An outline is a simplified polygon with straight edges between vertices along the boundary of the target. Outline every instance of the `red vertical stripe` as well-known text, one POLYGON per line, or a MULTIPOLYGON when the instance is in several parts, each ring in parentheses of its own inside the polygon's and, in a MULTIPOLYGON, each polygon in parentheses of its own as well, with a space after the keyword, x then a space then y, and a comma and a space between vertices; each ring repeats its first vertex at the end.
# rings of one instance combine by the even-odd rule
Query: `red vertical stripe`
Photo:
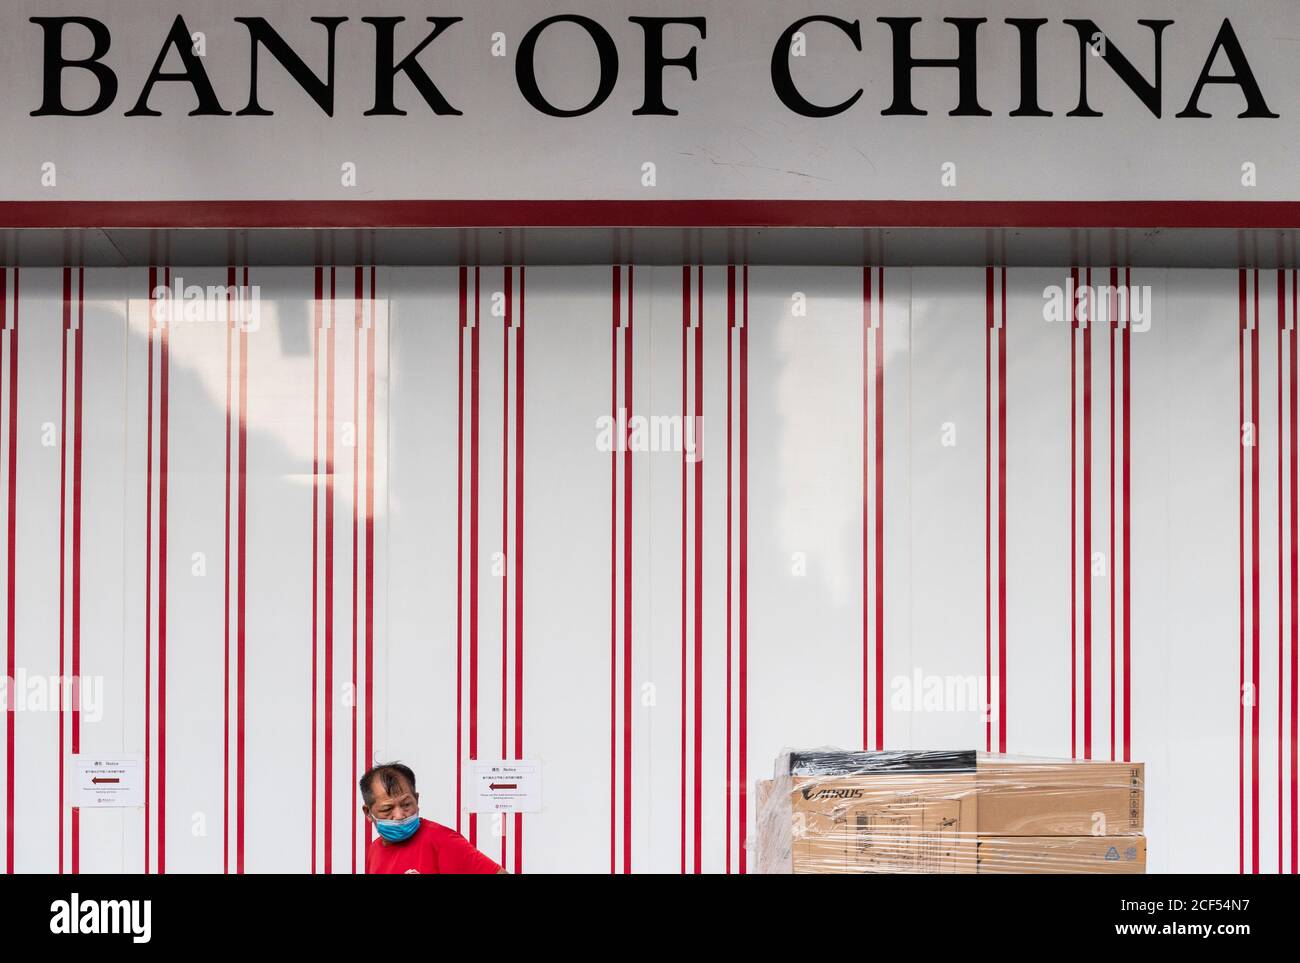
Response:
POLYGON ((632 839, 632 600, 632 473, 630 428, 633 411, 633 359, 634 303, 633 266, 628 264, 628 291, 627 324, 624 335, 624 394, 629 436, 625 440, 624 460, 623 573, 624 584, 623 601, 624 636, 623 641, 623 743, 624 747, 623 766, 624 786, 623 799, 623 870, 625 874, 631 872, 632 839))
POLYGON ((1006 752, 1006 268, 1002 268, 1002 323, 997 330, 997 703, 997 752, 1006 752))
POLYGON ((332 874, 333 778, 333 709, 336 696, 334 686, 334 527, 335 477, 334 448, 336 429, 334 401, 335 381, 336 285, 336 267, 330 266, 329 325, 325 348, 326 363, 325 462, 325 476, 324 623, 324 830, 323 837, 325 874, 332 874))
MULTIPOLYGON (((985 280, 986 284, 985 299, 986 329, 985 348, 986 417, 985 424, 986 452, 985 532, 986 558, 986 686, 992 682, 992 641, 993 635, 992 612, 992 457, 993 434, 992 417, 992 341, 994 325, 994 268, 986 265, 985 280)), ((986 751, 992 751, 992 723, 991 710, 986 716, 986 751)))
POLYGON ((1259 873, 1259 760, 1260 644, 1260 569, 1261 565, 1259 541, 1259 452, 1261 441, 1259 427, 1259 274, 1256 268, 1253 273, 1253 300, 1254 324, 1251 333, 1251 418, 1255 433, 1251 454, 1252 492, 1252 608, 1254 615, 1252 623, 1252 872, 1259 873))
POLYGON ((726 678, 725 798, 726 814, 725 820, 726 846, 725 859, 726 873, 731 873, 732 831, 732 627, 733 620, 732 603, 732 482, 733 418, 733 357, 732 344, 735 325, 735 266, 729 263, 727 270, 727 399, 726 538, 726 678))
POLYGON ((457 651, 456 674, 456 831, 460 832, 464 800, 462 784, 463 772, 463 642, 463 609, 464 537, 463 532, 464 494, 464 335, 467 325, 468 278, 466 265, 460 265, 458 272, 459 297, 457 338, 458 346, 457 494, 457 651))
MULTIPOLYGON (((474 325, 471 331, 471 358, 470 519, 470 721, 469 747, 470 759, 478 759, 478 520, 479 498, 479 399, 480 323, 480 269, 476 264, 474 290, 474 325)), ((477 814, 471 813, 469 817, 470 843, 477 845, 477 814)))
POLYGON ((1245 694, 1245 547, 1245 451, 1240 431, 1245 430, 1245 333, 1247 329, 1246 270, 1242 268, 1239 272, 1239 435, 1238 439, 1239 465, 1239 684, 1238 688, 1239 742, 1239 873, 1245 873, 1245 804, 1244 775, 1245 729, 1244 716, 1245 694))
POLYGON ((694 470, 695 509, 694 530, 694 716, 694 870, 696 874, 702 873, 702 822, 703 688, 702 684, 703 662, 702 658, 703 642, 702 616, 703 602, 702 570, 703 566, 702 543, 703 464, 700 455, 698 426, 702 425, 703 373, 703 265, 697 267, 697 307, 694 346, 694 392, 695 422, 691 430, 696 444, 694 470))
MULTIPOLYGON (((66 562, 65 554, 66 542, 67 411, 68 395, 67 381, 68 361, 68 337, 71 330, 71 267, 63 267, 62 272, 62 320, 60 338, 61 344, 60 421, 59 548, 58 671, 60 680, 66 678, 64 660, 66 644, 65 632, 66 620, 65 586, 66 562)), ((57 823, 58 845, 58 873, 63 874, 65 865, 64 850, 65 780, 64 754, 65 750, 65 720, 66 710, 62 700, 62 684, 55 693, 59 724, 58 757, 58 819, 57 823)))
MULTIPOLYGON (((997 445, 998 485, 996 504, 998 557, 996 578, 998 615, 996 624, 998 697, 998 752, 1005 752, 1007 691, 1006 680, 1006 520, 1006 374, 1005 351, 1006 284, 1005 268, 1000 268, 1000 276, 995 276, 995 269, 990 264, 985 271, 986 361, 986 528, 986 678, 990 684, 993 677, 993 638, 995 630, 992 613, 994 574, 992 560, 994 499, 992 483, 993 449, 997 445), (993 423, 993 381, 997 383, 997 424, 993 423), (995 293, 1000 278, 1001 289, 1000 302, 995 304, 995 293), (997 354, 996 374, 993 367, 993 353, 997 354)), ((991 714, 986 717, 986 749, 992 752, 993 744, 991 714)), ((882 502, 878 512, 884 513, 882 502)))
MULTIPOLYGON (((686 691, 686 678, 688 674, 688 635, 686 631, 686 622, 690 609, 686 586, 686 576, 689 566, 686 562, 686 474, 686 449, 682 445, 681 456, 681 872, 686 873, 686 786, 689 780, 686 770, 686 691)), ((690 266, 685 264, 681 266, 681 420, 683 425, 690 416, 690 410, 686 405, 686 335, 690 329, 690 266)))
MULTIPOLYGON (((320 426, 319 405, 320 383, 320 342, 322 334, 323 304, 323 270, 318 264, 314 270, 313 333, 313 371, 312 444, 313 456, 312 483, 312 658, 311 700, 312 708, 311 749, 311 873, 317 873, 317 828, 318 752, 317 739, 319 684, 318 652, 319 534, 320 471, 319 450, 320 426)), ((229 449, 229 393, 228 389, 227 444, 229 449)), ((227 482, 227 500, 229 497, 229 482, 227 482)), ((227 511, 227 531, 229 528, 229 515, 227 511)), ((229 276, 233 279, 233 268, 229 276)), ((229 357, 229 336, 227 352, 229 357)))
MULTIPOLYGON (((159 485, 158 508, 159 517, 158 574, 158 847, 157 861, 159 873, 165 873, 166 813, 167 639, 167 600, 168 570, 167 565, 169 399, 169 325, 166 319, 161 326, 160 351, 159 449, 159 485)), ((164 283, 170 284, 170 268, 164 268, 164 283)))
MULTIPOLYGON (((359 265, 354 265, 353 367, 352 391, 353 399, 352 534, 351 629, 352 633, 351 722, 351 785, 356 785, 360 777, 357 768, 359 715, 358 711, 359 691, 359 614, 360 448, 358 436, 361 424, 361 393, 360 354, 364 289, 363 268, 359 265)), ((355 812, 351 819, 351 872, 356 873, 361 814, 355 812)))
POLYGON ((149 314, 147 330, 148 372, 146 458, 146 556, 145 601, 145 683, 144 687, 145 709, 144 739, 145 743, 144 846, 144 873, 150 873, 151 748, 152 742, 151 710, 152 668, 152 623, 153 493, 153 489, 154 329, 158 322, 157 316, 158 306, 154 296, 158 270, 151 265, 149 272, 149 314))
POLYGON ((871 266, 863 266, 862 367, 863 371, 862 430, 862 579, 863 608, 862 615, 862 749, 870 749, 871 690, 870 685, 871 663, 871 611, 868 605, 871 561, 870 505, 871 475, 869 467, 871 455, 870 436, 870 397, 872 382, 868 375, 871 368, 870 359, 873 297, 872 299, 871 266))
POLYGON ((1092 513, 1091 509, 1092 487, 1092 347, 1093 295, 1091 284, 1091 267, 1085 272, 1086 298, 1086 317, 1083 335, 1083 481, 1082 487, 1083 511, 1083 638, 1084 759, 1092 759, 1092 570, 1092 513))
MULTIPOLYGON (((223 873, 229 872, 230 728, 230 639, 231 528, 230 507, 231 485, 232 330, 233 318, 230 292, 236 282, 235 268, 232 264, 227 270, 226 355, 225 434, 225 466, 223 612, 223 849, 223 873)), ((312 854, 314 859, 315 780, 313 756, 312 854)), ((313 565, 313 599, 315 594, 314 569, 313 565)), ((313 465, 313 486, 315 482, 315 465, 313 465)), ((313 749, 315 727, 313 718, 313 749)), ((313 604, 313 629, 315 613, 313 604)))
MULTIPOLYGON (((515 626, 515 759, 523 759, 523 679, 524 665, 523 620, 524 496, 524 403, 525 269, 521 264, 519 274, 518 320, 516 328, 515 463, 515 626)), ((523 815, 515 813, 515 873, 522 872, 523 815)))
MULTIPOLYGON (((502 384, 502 545, 506 544, 509 537, 510 393, 509 365, 512 316, 512 267, 508 265, 503 267, 504 311, 502 334, 503 353, 502 384)), ((509 704, 507 683, 509 630, 508 621, 508 604, 510 575, 509 556, 502 570, 501 625, 501 679, 500 702, 501 714, 500 743, 502 760, 508 758, 508 732, 507 713, 509 704)), ((503 815, 501 827, 501 866, 506 864, 508 823, 503 815)))
MULTIPOLYGON (((1300 525, 1297 520, 1297 509, 1300 505, 1297 496, 1298 468, 1297 445, 1298 440, 1297 423, 1298 408, 1297 377, 1297 331, 1300 327, 1297 292, 1297 273, 1293 268, 1291 275, 1292 328, 1289 340, 1290 381, 1289 392, 1290 418, 1290 456, 1291 588, 1291 677, 1290 681, 1291 703, 1290 761, 1291 775, 1291 874, 1300 873, 1300 831, 1297 792, 1297 738, 1300 734, 1297 693, 1297 685, 1300 681, 1297 659, 1300 654, 1300 623, 1297 619, 1296 605, 1300 595, 1300 579, 1297 568, 1300 558, 1300 525)), ((1279 705, 1279 713, 1283 713, 1284 707, 1279 705)))
POLYGON ((885 602, 884 579, 884 342, 885 316, 884 267, 879 267, 878 272, 877 297, 878 301, 878 319, 875 338, 875 459, 876 465, 875 488, 876 512, 875 559, 876 683, 876 749, 884 749, 884 684, 883 680, 884 638, 884 608, 885 602))
POLYGON ((1278 832, 1277 841, 1278 873, 1283 873, 1283 851, 1285 830, 1284 815, 1283 713, 1280 708, 1284 705, 1284 622, 1282 615, 1285 598, 1284 589, 1284 557, 1285 541, 1283 503, 1284 492, 1283 473, 1283 445, 1281 441, 1285 427, 1283 412, 1283 364, 1286 320, 1285 309, 1285 270, 1278 267, 1276 275, 1277 317, 1278 346, 1276 359, 1277 369, 1277 423, 1279 443, 1277 450, 1277 522, 1278 526, 1277 579, 1277 601, 1279 612, 1277 639, 1278 695, 1277 756, 1277 804, 1278 832))
MULTIPOLYGON (((15 621, 16 603, 16 512, 18 371, 19 325, 19 287, 20 269, 15 266, 13 290, 13 323, 6 341, 9 349, 9 411, 8 444, 7 602, 6 621, 7 635, 6 670, 7 678, 14 678, 16 669, 15 621)), ((15 830, 14 813, 15 783, 15 705, 11 699, 6 711, 6 772, 5 795, 6 817, 6 872, 13 875, 15 830)), ((8 295, 5 282, 8 272, 0 267, 0 331, 5 327, 5 307, 8 295)), ((3 343, 0 343, 0 364, 3 364, 3 343)))
MULTIPOLYGON (((77 686, 78 695, 73 707, 71 753, 80 754, 81 686, 81 489, 82 463, 82 410, 84 306, 84 266, 78 269, 78 323, 74 338, 74 426, 72 558, 72 673, 77 686)), ((79 873, 80 839, 79 807, 74 805, 71 814, 72 873, 79 873)))
POLYGON ((1071 620, 1070 624, 1071 646, 1071 700, 1070 704, 1071 756, 1076 759, 1078 754, 1077 717, 1077 684, 1078 664, 1077 641, 1077 616, 1079 583, 1078 574, 1077 483, 1077 357, 1075 332, 1078 326, 1076 293, 1078 289, 1079 272, 1077 268, 1071 267, 1071 295, 1067 300, 1070 314, 1068 328, 1070 343, 1070 406, 1071 410, 1070 489, 1071 589, 1070 596, 1071 620))
MULTIPOLYGON (((366 337, 366 424, 367 442, 366 465, 366 520, 365 524, 366 554, 365 672, 366 684, 365 704, 366 710, 364 745, 366 770, 374 764, 373 735, 374 601, 374 466, 375 382, 376 300, 376 267, 372 264, 370 268, 370 323, 366 337)), ((365 841, 368 846, 372 838, 372 824, 366 819, 365 841)))
MULTIPOLYGON (((247 374, 248 365, 247 316, 240 316, 238 333, 238 466, 237 514, 236 631, 237 677, 236 682, 237 717, 236 745, 237 765, 236 792, 236 872, 244 874, 245 836, 246 748, 246 573, 247 485, 247 374)), ((243 269, 243 288, 248 292, 248 269, 246 265, 243 269)), ((241 293, 241 311, 248 311, 250 306, 241 293)))
POLYGON ((1116 375, 1115 334, 1118 318, 1118 269, 1113 265, 1110 270, 1110 285, 1108 313, 1108 327, 1109 346, 1108 351, 1110 396, 1109 407, 1109 495, 1110 499, 1109 518, 1109 543, 1108 564, 1110 643, 1109 673, 1110 677, 1110 760, 1116 759, 1116 711, 1117 697, 1116 686, 1117 624, 1115 603, 1116 599, 1116 414, 1116 375))
MULTIPOLYGON (((738 674, 739 696, 739 746, 738 775, 740 798, 739 808, 740 814, 739 838, 743 840, 747 835, 747 723, 748 715, 747 678, 747 551, 748 489, 747 485, 748 427, 748 263, 742 268, 742 326, 740 334, 739 358, 739 459, 739 659, 738 674)), ((747 852, 742 846, 739 851, 739 869, 741 874, 746 874, 747 852)))
POLYGON ((1131 445, 1130 420, 1130 319, 1127 314, 1131 306, 1133 292, 1130 270, 1125 268, 1126 315, 1121 344, 1122 348, 1123 409, 1122 414, 1123 437, 1122 442, 1122 489, 1123 509, 1122 526, 1123 578, 1122 592, 1123 684, 1123 761, 1130 761, 1131 745, 1131 541, 1130 455, 1131 445))
MULTIPOLYGON (((611 503, 610 617, 610 873, 616 873, 617 721, 617 527, 618 507, 617 500, 618 444, 611 445, 611 503)), ((611 411, 615 426, 619 424, 618 389, 618 344, 621 304, 621 268, 616 263, 612 268, 611 384, 611 411)))

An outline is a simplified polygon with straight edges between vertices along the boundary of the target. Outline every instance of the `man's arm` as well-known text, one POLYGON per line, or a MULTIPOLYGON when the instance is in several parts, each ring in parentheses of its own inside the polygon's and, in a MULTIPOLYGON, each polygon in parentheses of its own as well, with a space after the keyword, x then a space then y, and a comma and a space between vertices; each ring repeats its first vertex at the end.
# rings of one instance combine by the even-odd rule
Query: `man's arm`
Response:
POLYGON ((451 830, 439 846, 439 865, 442 872, 461 874, 507 874, 506 870, 471 844, 465 837, 451 830))

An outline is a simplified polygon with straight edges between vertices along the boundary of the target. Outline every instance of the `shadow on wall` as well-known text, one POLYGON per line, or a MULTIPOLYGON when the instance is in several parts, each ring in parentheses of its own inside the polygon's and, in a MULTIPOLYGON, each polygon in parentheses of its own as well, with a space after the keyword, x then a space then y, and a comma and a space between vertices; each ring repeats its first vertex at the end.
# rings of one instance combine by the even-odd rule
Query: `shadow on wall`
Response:
POLYGON ((387 306, 374 297, 374 269, 242 269, 235 278, 248 307, 242 323, 225 268, 6 269, 6 326, 12 325, 18 284, 17 409, 11 410, 12 339, 3 344, 3 483, 14 537, 0 551, 0 563, 13 570, 5 648, 9 674, 4 782, 5 865, 18 871, 350 871, 368 839, 353 790, 374 733, 366 673, 377 639, 372 556, 384 505, 384 470, 373 443, 385 430, 373 401, 385 372, 387 306), (141 808, 83 808, 76 752, 147 759, 141 808), (287 797, 311 824, 289 837, 257 814, 268 801, 287 797), (155 287, 170 283, 176 311, 150 325, 150 274, 155 287), (70 686, 60 700, 57 679, 85 678, 78 703, 70 686), (52 681, 41 712, 34 699, 36 680, 52 681))

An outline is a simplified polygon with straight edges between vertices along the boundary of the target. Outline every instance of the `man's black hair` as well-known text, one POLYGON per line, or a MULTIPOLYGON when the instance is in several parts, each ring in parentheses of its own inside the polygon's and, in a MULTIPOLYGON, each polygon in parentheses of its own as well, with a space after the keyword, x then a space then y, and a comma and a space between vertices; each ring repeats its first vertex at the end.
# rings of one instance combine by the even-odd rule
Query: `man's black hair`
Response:
POLYGON ((373 779, 379 779, 386 793, 390 795, 402 789, 401 780, 404 779, 414 793, 416 789, 416 780, 414 772, 407 766, 399 762, 376 764, 359 779, 359 787, 364 803, 368 807, 374 804, 373 779))

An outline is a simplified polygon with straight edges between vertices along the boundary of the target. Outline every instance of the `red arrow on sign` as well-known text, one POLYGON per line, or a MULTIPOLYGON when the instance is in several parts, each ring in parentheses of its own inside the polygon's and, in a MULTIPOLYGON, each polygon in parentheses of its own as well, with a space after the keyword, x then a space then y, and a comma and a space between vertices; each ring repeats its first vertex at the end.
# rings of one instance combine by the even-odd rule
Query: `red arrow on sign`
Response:
POLYGON ((118 778, 96 777, 92 779, 92 784, 107 783, 119 783, 120 779, 118 778))
POLYGON ((498 784, 494 783, 489 785, 490 790, 507 789, 516 789, 518 784, 498 784))

